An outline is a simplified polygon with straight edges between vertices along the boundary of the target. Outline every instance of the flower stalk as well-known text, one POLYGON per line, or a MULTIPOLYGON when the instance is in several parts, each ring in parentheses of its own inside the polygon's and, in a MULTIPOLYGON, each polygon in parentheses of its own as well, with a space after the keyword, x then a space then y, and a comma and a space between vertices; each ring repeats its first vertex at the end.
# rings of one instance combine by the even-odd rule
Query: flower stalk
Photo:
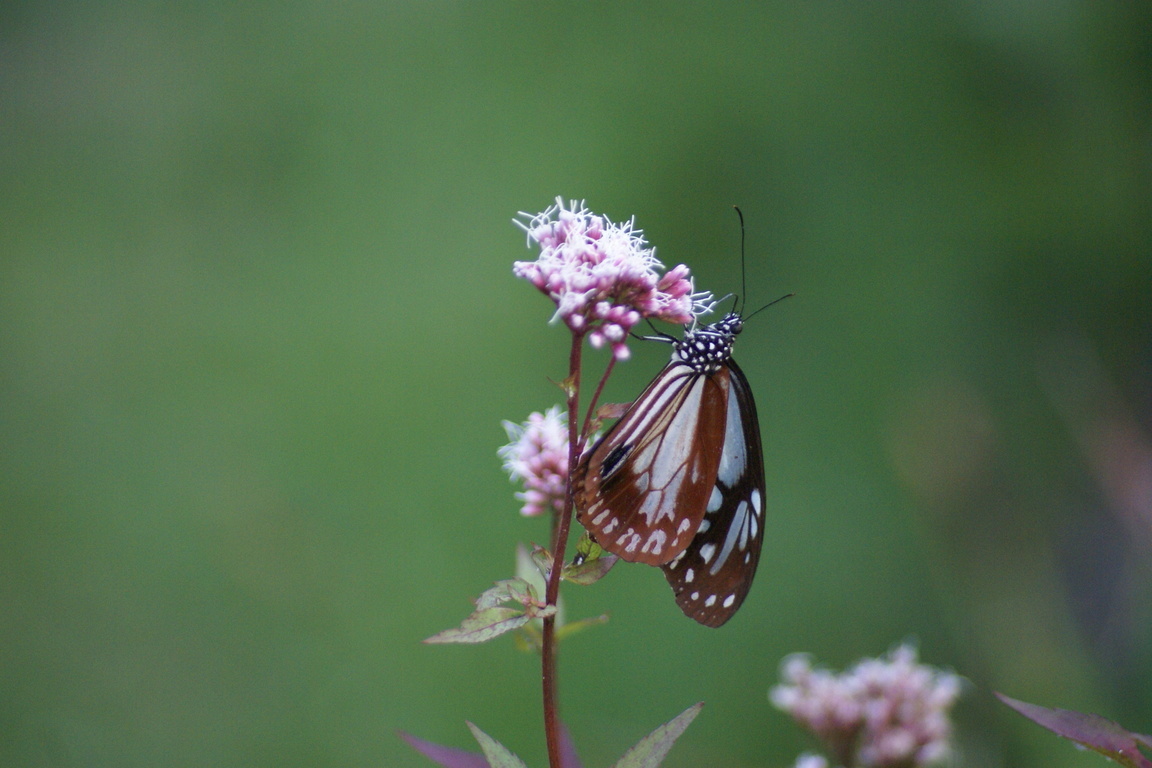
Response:
MULTIPOLYGON (((544 618, 541 651, 544 725, 550 768, 561 768, 556 651, 556 615, 544 618)), ((569 384, 567 400, 568 424, 568 478, 573 477, 582 449, 582 442, 577 431, 583 332, 573 331, 569 360, 569 384)), ((562 512, 553 516, 552 554, 553 559, 546 583, 545 602, 547 606, 556 606, 559 596, 560 578, 571 524, 573 501, 571 483, 569 479, 562 512)))
MULTIPOLYGON (((515 443, 506 449, 510 471, 526 483, 524 514, 538 514, 549 500, 553 511, 551 546, 552 565, 547 575, 544 600, 546 611, 556 607, 573 513, 573 491, 571 483, 594 417, 596 403, 616 362, 630 357, 627 341, 635 324, 648 317, 684 324, 712 308, 711 294, 695 292, 688 268, 682 264, 662 273, 663 267, 632 220, 618 224, 587 210, 581 200, 568 203, 558 197, 555 205, 536 215, 521 213, 528 220, 516 222, 541 249, 538 259, 514 263, 514 274, 529 281, 557 305, 552 320, 565 323, 571 334, 568 377, 565 381, 567 421, 567 472, 561 497, 554 476, 546 478, 539 472, 512 470, 514 456, 521 447, 515 443), (613 353, 590 401, 582 424, 579 413, 582 351, 585 340, 594 348, 609 347, 613 353)), ((558 709, 556 612, 543 618, 541 648, 544 721, 550 768, 560 768, 561 732, 558 709)), ((514 438, 517 427, 509 427, 509 435, 514 438)))

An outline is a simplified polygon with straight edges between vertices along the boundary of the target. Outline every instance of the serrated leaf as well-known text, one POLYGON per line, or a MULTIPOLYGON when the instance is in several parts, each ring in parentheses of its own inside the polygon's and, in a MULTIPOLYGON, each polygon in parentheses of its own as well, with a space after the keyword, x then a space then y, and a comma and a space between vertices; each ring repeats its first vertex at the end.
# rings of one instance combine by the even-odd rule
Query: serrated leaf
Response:
POLYGON ((527 768, 525 764, 514 754, 497 741, 486 734, 472 723, 467 721, 467 725, 480 745, 485 757, 490 768, 527 768))
POLYGON ((508 602, 514 602, 526 607, 539 603, 538 594, 529 582, 521 578, 514 578, 497 581, 494 586, 485 591, 474 601, 477 609, 481 610, 508 602))
POLYGON ((400 731, 398 735, 417 751, 436 763, 447 768, 489 768, 489 763, 483 754, 468 751, 437 744, 420 739, 404 732, 400 731))
POLYGON ((577 564, 575 563, 565 566, 562 572, 562 578, 575 584, 588 586, 604 577, 611 569, 619 559, 616 555, 608 554, 604 554, 593 559, 587 559, 577 564))
POLYGON ((445 630, 424 640, 425 644, 465 643, 474 644, 488 641, 507 632, 517 629, 527 623, 532 617, 519 608, 496 606, 476 611, 464 620, 458 628, 445 630))
POLYGON ((615 764, 615 768, 655 768, 661 764, 675 742, 700 712, 704 702, 698 702, 672 720, 656 729, 633 747, 615 764))
POLYGON ((1139 745, 1152 748, 1152 737, 1129 731, 1116 723, 1094 714, 1069 710, 1049 708, 1017 700, 996 692, 996 696, 1006 705, 1050 731, 1099 753, 1128 768, 1152 768, 1152 761, 1142 754, 1139 745))

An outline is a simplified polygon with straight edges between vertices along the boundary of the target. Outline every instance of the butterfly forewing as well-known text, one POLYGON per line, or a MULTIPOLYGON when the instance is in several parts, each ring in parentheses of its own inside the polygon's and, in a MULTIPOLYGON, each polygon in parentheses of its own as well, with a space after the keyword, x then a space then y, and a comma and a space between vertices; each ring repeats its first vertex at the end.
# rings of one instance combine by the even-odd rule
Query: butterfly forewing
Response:
POLYGON ((582 459, 573 478, 574 498, 579 520, 602 547, 628 561, 662 565, 676 558, 688 547, 700 523, 720 470, 729 400, 729 377, 725 368, 710 376, 700 375, 689 366, 674 360, 659 374, 622 417, 582 459))
POLYGON ((749 591, 758 563, 762 541, 765 486, 762 449, 754 400, 746 378, 734 361, 728 360, 730 391, 727 405, 725 437, 715 485, 705 506, 705 514, 690 545, 681 556, 661 567, 684 614, 705 625, 715 627, 722 625, 737 611, 749 591))

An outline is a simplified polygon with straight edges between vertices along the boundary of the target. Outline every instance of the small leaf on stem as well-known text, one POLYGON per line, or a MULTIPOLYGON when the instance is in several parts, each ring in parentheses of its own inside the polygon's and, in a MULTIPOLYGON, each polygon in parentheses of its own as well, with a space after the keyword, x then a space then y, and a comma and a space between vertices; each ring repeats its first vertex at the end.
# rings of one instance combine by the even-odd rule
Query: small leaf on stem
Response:
POLYGON ((471 722, 467 722, 467 725, 480 745, 490 768, 526 768, 525 764, 513 753, 501 744, 483 732, 471 722))
POLYGON ((1116 723, 1094 714, 1069 710, 1049 708, 1017 700, 996 692, 996 696, 1006 705, 1050 731, 1099 753, 1128 768, 1152 768, 1152 762, 1140 752, 1140 745, 1152 748, 1152 737, 1129 731, 1116 723))
POLYGON ((621 418, 633 404, 629 402, 627 403, 610 403, 601 405, 597 408, 596 417, 599 420, 611 418, 612 419, 621 418))
POLYGON ((456 643, 475 644, 485 642, 522 626, 532 618, 518 608, 496 606, 476 611, 462 622, 458 628, 445 630, 424 640, 425 644, 437 644, 456 643))
POLYGON ((605 419, 617 419, 624 415, 632 403, 614 403, 600 405, 596 410, 595 414, 592 418, 588 420, 583 433, 583 437, 587 439, 591 435, 599 431, 601 428, 605 419))
POLYGON ((575 547, 576 553, 572 562, 575 565, 579 565, 589 560, 593 560, 599 558, 602 554, 604 550, 591 536, 586 530, 578 540, 575 547))
POLYGON ((617 768, 655 768, 661 764, 675 742, 699 713, 703 706, 703 702, 698 702, 667 723, 659 727, 629 750, 614 767, 617 768))
POLYGON ((577 378, 575 375, 571 375, 559 382, 555 382, 565 394, 568 399, 576 392, 576 382, 577 378))
MULTIPOLYGON (((538 545, 533 544, 531 553, 529 557, 540 580, 540 584, 544 586, 553 564, 553 559, 551 553, 546 549, 538 545)), ((542 586, 539 593, 544 594, 544 587, 542 586)))
MULTIPOLYGON (((547 575, 551 568, 552 558, 548 550, 533 543, 530 555, 522 544, 517 544, 517 561, 516 570, 517 576, 533 586, 535 596, 541 596, 546 595, 546 581, 547 575)), ((564 602, 558 595, 555 608, 556 624, 558 628, 564 625, 564 602)), ((544 614, 540 613, 538 609, 546 605, 540 598, 536 607, 528 609, 537 618, 542 618, 544 614)))
POLYGON ((537 592, 529 582, 522 578, 512 578, 498 581, 475 600, 476 607, 481 610, 508 602, 514 602, 527 607, 540 604, 537 592))
POLYGON ((618 560, 617 555, 605 554, 599 557, 577 563, 575 559, 572 564, 565 566, 562 572, 562 578, 575 584, 582 585, 591 585, 607 574, 618 560))
POLYGON ((530 583, 520 577, 498 581, 475 600, 476 610, 456 628, 445 630, 423 641, 429 644, 458 643, 476 643, 485 642, 505 633, 521 627, 533 619, 540 619, 556 614, 556 608, 543 603, 530 583), (505 603, 517 603, 515 607, 502 605, 505 603))

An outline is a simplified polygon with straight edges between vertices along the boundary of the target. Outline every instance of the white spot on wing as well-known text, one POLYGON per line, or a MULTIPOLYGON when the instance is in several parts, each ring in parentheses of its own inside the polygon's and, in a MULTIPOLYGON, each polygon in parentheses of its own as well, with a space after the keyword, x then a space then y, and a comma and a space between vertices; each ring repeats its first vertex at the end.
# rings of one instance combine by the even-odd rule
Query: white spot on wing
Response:
POLYGON ((685 583, 691 583, 694 579, 694 569, 690 568, 685 571, 685 583))
POLYGON ((738 538, 747 536, 746 519, 749 507, 746 501, 742 501, 737 508, 725 539, 720 555, 710 569, 710 574, 715 575, 720 569, 735 546, 738 538))
POLYGON ((735 392, 731 392, 728 399, 725 437, 719 466, 718 481, 730 488, 734 487, 739 479, 744 474, 747 461, 747 453, 744 437, 744 432, 741 422, 738 400, 735 392))
POLYGON ((645 495, 644 499, 638 511, 645 518, 645 522, 648 527, 654 527, 657 523, 658 519, 661 515, 660 508, 664 498, 663 492, 658 490, 649 492, 645 495))
POLYGON ((731 606, 735 601, 735 594, 731 594, 726 597, 723 603, 723 607, 727 608, 731 606))
POLYGON ((645 553, 650 552, 655 555, 660 555, 667 537, 666 533, 660 530, 654 530, 650 534, 641 551, 645 553))
POLYGON ((622 546, 626 552, 634 552, 639 545, 641 536, 634 532, 631 527, 616 540, 617 545, 622 546))
POLYGON ((716 601, 717 597, 714 593, 708 597, 705 602, 705 607, 710 607, 714 605, 716 601))
POLYGON ((712 513, 719 509, 723 501, 723 494, 719 486, 714 486, 706 507, 706 513, 712 513))
MULTIPOLYGON (((704 563, 709 563, 715 552, 715 545, 712 543, 707 543, 702 546, 700 550, 700 556, 704 563)), ((715 573, 715 568, 710 572, 715 573)))

